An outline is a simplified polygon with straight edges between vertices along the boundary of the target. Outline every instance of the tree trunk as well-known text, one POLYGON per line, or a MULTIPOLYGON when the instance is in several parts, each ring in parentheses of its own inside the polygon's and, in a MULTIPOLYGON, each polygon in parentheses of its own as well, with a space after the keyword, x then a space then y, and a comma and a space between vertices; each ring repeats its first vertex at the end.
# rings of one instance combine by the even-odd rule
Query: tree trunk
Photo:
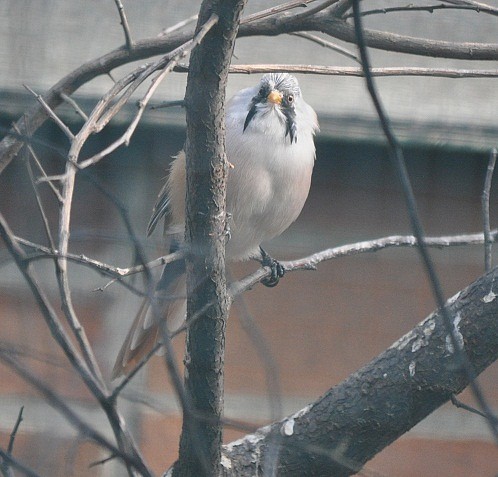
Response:
POLYGON ((226 290, 224 252, 226 233, 225 195, 226 191, 227 163, 225 151, 225 88, 240 17, 246 0, 204 1, 199 16, 197 31, 213 14, 218 16, 218 22, 207 34, 201 44, 192 51, 186 94, 187 130, 186 152, 187 164, 186 240, 189 253, 187 257, 187 321, 202 310, 201 317, 192 321, 188 330, 186 339, 185 386, 192 404, 192 409, 184 409, 182 436, 180 442, 180 457, 173 474, 184 476, 219 475, 222 438, 222 428, 220 421, 223 410, 223 373, 226 319, 228 311, 228 300, 226 290))

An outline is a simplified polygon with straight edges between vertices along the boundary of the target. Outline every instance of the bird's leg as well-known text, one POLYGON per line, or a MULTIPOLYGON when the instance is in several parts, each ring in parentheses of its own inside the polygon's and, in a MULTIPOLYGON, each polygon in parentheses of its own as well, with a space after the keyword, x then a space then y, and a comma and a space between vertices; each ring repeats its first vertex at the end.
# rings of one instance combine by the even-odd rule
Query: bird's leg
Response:
POLYGON ((285 272, 285 268, 276 260, 269 256, 267 252, 261 247, 260 248, 261 258, 260 263, 264 266, 268 266, 271 271, 271 275, 261 280, 262 284, 268 287, 273 287, 277 285, 280 278, 284 276, 285 272))

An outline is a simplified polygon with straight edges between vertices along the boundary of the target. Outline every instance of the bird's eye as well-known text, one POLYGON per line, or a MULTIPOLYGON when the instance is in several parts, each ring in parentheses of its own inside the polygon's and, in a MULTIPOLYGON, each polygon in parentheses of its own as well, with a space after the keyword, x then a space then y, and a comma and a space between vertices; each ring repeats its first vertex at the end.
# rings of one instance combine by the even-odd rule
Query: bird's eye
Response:
POLYGON ((286 96, 288 97, 286 98, 288 103, 292 103, 294 100, 294 96, 290 94, 291 95, 286 96))

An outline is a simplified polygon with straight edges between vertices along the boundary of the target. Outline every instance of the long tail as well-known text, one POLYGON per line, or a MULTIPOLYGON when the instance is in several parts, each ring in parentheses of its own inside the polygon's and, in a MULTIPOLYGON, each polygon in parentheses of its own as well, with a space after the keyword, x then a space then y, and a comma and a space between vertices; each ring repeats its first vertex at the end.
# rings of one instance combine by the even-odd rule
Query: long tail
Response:
POLYGON ((166 320, 169 331, 177 330, 184 323, 186 312, 185 260, 178 260, 167 265, 164 269, 160 280, 157 285, 155 298, 157 306, 153 312, 149 299, 144 300, 136 317, 118 354, 112 373, 112 380, 128 374, 153 348, 160 339, 160 324, 156 317, 166 320))

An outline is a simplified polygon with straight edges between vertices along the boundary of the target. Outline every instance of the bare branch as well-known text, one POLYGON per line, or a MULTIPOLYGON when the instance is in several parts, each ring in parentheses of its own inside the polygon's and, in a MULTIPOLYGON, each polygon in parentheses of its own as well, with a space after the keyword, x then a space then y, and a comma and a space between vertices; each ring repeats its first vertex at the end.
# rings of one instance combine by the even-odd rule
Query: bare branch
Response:
POLYGON ((293 0, 288 2, 287 2, 247 16, 243 17, 240 22, 240 25, 246 24, 273 16, 279 13, 284 13, 296 8, 307 7, 307 5, 316 1, 317 0, 293 0))
POLYGON ((138 459, 136 455, 130 455, 125 453, 110 442, 107 438, 87 424, 65 403, 64 399, 30 371, 11 356, 9 351, 0 347, 0 360, 11 368, 23 379, 38 390, 45 398, 49 405, 66 417, 69 423, 81 434, 85 436, 122 459, 126 463, 139 471, 145 477, 152 477, 152 475, 143 462, 138 459))
MULTIPOLYGON (((467 4, 463 4, 457 5, 458 4, 452 5, 440 4, 434 5, 420 6, 409 4, 405 6, 395 7, 389 7, 362 11, 362 17, 366 16, 380 14, 386 14, 396 12, 427 12, 432 14, 434 11, 441 10, 472 10, 481 13, 481 12, 493 15, 498 15, 498 9, 489 6, 482 8, 476 5, 467 4)), ((352 18, 353 14, 343 15, 343 18, 352 18)))
POLYGON ((471 0, 443 0, 444 2, 459 6, 470 6, 474 8, 478 12, 491 13, 489 14, 498 15, 498 9, 487 4, 471 0))
POLYGON ((5 477, 13 477, 13 475, 10 468, 7 468, 6 472, 3 471, 4 464, 14 468, 19 471, 23 473, 27 477, 40 477, 40 475, 20 462, 9 454, 9 453, 0 448, 0 457, 3 462, 0 469, 5 477))
POLYGON ((179 22, 176 24, 163 30, 158 36, 160 37, 164 37, 169 35, 174 32, 180 30, 186 26, 197 21, 198 15, 196 14, 188 18, 179 22))
POLYGON ((462 402, 458 400, 454 394, 453 394, 450 399, 452 403, 455 407, 460 408, 472 413, 480 416, 484 418, 488 417, 482 412, 470 406, 469 406, 462 402))
POLYGON ((123 28, 125 37, 126 44, 126 48, 131 51, 133 48, 133 42, 128 22, 124 8, 123 4, 122 4, 121 0, 115 0, 115 3, 118 9, 119 14, 120 18, 120 22, 123 28))
POLYGON ((80 115, 85 121, 88 120, 88 116, 86 114, 79 106, 71 97, 64 93, 61 93, 61 98, 67 103, 75 109, 76 113, 80 115))
MULTIPOLYGON (((396 235, 372 240, 359 242, 327 249, 303 258, 290 261, 284 261, 280 262, 284 267, 287 272, 299 270, 315 270, 317 266, 320 262, 364 253, 370 253, 393 247, 417 247, 417 239, 413 236, 400 236, 396 235)), ((434 237, 425 237, 425 243, 427 247, 436 248, 443 248, 455 246, 476 245, 484 244, 484 233, 477 233, 475 234, 434 237)), ((263 279, 271 274, 269 268, 261 268, 237 282, 231 284, 229 291, 230 296, 232 299, 239 294, 251 288, 263 279)), ((490 238, 494 243, 498 238, 498 228, 490 232, 490 238)))
POLYGON ((496 441, 498 444, 498 422, 482 392, 481 387, 477 384, 475 371, 465 351, 460 345, 456 330, 449 312, 445 306, 444 293, 431 256, 425 243, 425 234, 417 208, 417 205, 405 161, 403 151, 393 131, 388 117, 378 94, 372 77, 370 73, 370 60, 364 38, 359 0, 353 0, 354 25, 367 88, 375 108, 389 147, 389 153, 390 159, 400 181, 405 198, 406 206, 413 232, 416 238, 420 257, 431 285, 432 292, 437 306, 440 311, 453 348, 455 352, 454 356, 455 362, 467 376, 470 387, 479 404, 488 417, 487 422, 496 441))
POLYGON ((345 48, 341 46, 324 39, 316 35, 305 32, 294 32, 296 33, 291 33, 291 35, 303 38, 311 41, 341 54, 346 57, 351 59, 360 64, 359 58, 351 52, 345 48))
MULTIPOLYGON (((454 348, 448 346, 449 340, 441 310, 437 310, 369 363, 329 390, 315 402, 280 421, 261 428, 255 432, 223 447, 223 454, 231 462, 226 467, 228 476, 247 477, 263 473, 261 467, 269 443, 276 434, 284 437, 279 463, 279 474, 291 477, 306 475, 329 475, 343 477, 358 473, 362 465, 469 384, 468 376, 454 367, 454 348)), ((498 358, 498 300, 482 301, 483 294, 493 286, 496 269, 480 278, 445 303, 453 317, 458 317, 458 327, 462 342, 478 374, 498 358)))
POLYGON ((6 457, 4 459, 2 454, 0 454, 1 459, 0 460, 0 469, 2 473, 5 477, 14 477, 10 467, 11 462, 9 460, 12 456, 15 438, 20 425, 23 419, 23 414, 24 406, 21 406, 20 410, 17 417, 15 424, 12 431, 10 435, 8 447, 6 454, 5 452, 6 457))
MULTIPOLYGON (((168 55, 168 61, 161 71, 152 81, 145 95, 139 102, 138 110, 134 118, 123 135, 109 146, 100 152, 80 163, 80 168, 82 169, 95 164, 110 153, 123 144, 128 145, 129 141, 137 126, 150 99, 161 82, 168 73, 170 73, 180 60, 189 54, 192 49, 201 42, 208 31, 217 23, 218 19, 214 14, 203 26, 191 42, 186 46, 181 48, 175 53, 168 55)), ((158 67, 154 66, 150 71, 147 70, 137 79, 141 82, 158 67)), ((121 102, 112 109, 112 115, 116 114, 125 102, 121 102)), ((105 122, 107 123, 111 116, 109 114, 105 122)))
POLYGON ((9 441, 8 447, 7 451, 9 455, 13 453, 13 449, 16 436, 21 423, 23 420, 23 416, 24 406, 21 406, 16 422, 10 436, 9 441))
POLYGON ((73 133, 70 130, 64 123, 55 113, 45 101, 42 96, 33 91, 28 85, 24 85, 25 89, 27 89, 37 100, 41 104, 45 111, 49 116, 51 118, 71 141, 74 137, 73 133))
MULTIPOLYGON (((447 68, 404 67, 403 67, 383 67, 370 69, 373 77, 406 76, 433 77, 442 77, 458 79, 461 78, 494 78, 498 77, 498 69, 469 69, 447 68)), ((284 72, 304 74, 364 77, 363 69, 356 67, 348 67, 313 65, 264 64, 259 65, 232 65, 230 68, 230 73, 248 74, 272 72, 284 72)), ((175 70, 180 72, 184 72, 188 71, 188 67, 184 65, 179 65, 175 70)))
POLYGON ((497 150, 493 149, 490 154, 484 185, 482 196, 482 207, 483 221, 484 239, 485 263, 485 271, 490 271, 492 264, 492 243, 490 225, 490 202, 489 204, 491 186, 497 155, 497 150))

